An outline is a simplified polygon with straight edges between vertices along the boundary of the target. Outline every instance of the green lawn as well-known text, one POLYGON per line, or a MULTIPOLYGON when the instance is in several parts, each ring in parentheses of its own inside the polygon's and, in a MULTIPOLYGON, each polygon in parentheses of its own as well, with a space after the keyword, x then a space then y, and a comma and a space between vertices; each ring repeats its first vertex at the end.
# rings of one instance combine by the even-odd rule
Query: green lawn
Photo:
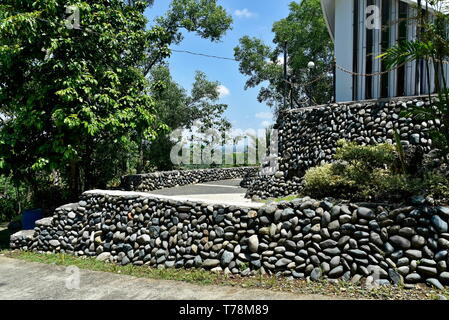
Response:
POLYGON ((351 299, 386 299, 390 300, 411 299, 437 299, 442 296, 449 299, 449 290, 440 291, 424 286, 419 286, 414 289, 405 289, 401 287, 385 286, 369 290, 361 286, 341 281, 335 284, 330 283, 326 281, 314 282, 303 280, 291 280, 265 275, 259 275, 251 277, 244 277, 214 273, 200 269, 157 269, 144 266, 135 266, 131 265, 123 266, 98 261, 92 258, 82 258, 64 254, 42 254, 31 252, 11 251, 5 250, 0 253, 8 257, 27 261, 66 266, 73 265, 83 269, 98 271, 117 273, 143 278, 184 281, 204 285, 213 284, 217 285, 236 286, 246 288, 258 288, 302 294, 320 294, 351 299))
POLYGON ((302 197, 299 195, 293 195, 284 197, 277 198, 273 198, 265 199, 258 202, 266 203, 277 202, 283 201, 287 201, 289 202, 302 197))

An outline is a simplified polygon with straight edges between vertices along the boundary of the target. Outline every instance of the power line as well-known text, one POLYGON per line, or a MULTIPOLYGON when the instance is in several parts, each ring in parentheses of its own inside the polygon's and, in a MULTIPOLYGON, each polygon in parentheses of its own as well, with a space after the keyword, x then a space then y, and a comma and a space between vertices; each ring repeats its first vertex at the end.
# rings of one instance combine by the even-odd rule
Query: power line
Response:
MULTIPOLYGON (((343 72, 350 74, 354 76, 370 77, 375 76, 386 74, 390 72, 400 68, 406 64, 407 62, 399 64, 395 67, 391 68, 391 69, 380 72, 368 74, 354 72, 343 67, 337 64, 334 58, 334 63, 336 68, 343 72)), ((173 52, 190 54, 191 55, 200 56, 217 59, 231 61, 240 62, 234 58, 211 55, 187 50, 169 49, 173 52)), ((79 28, 79 30, 98 35, 102 35, 101 33, 91 30, 88 25, 88 28, 79 28)), ((325 72, 319 77, 314 79, 308 83, 303 85, 307 85, 315 82, 325 77, 328 74, 325 72)), ((48 23, 52 23, 51 21, 37 17, 33 17, 37 20, 48 23)), ((440 62, 444 64, 449 64, 449 61, 445 60, 438 60, 437 58, 437 62, 440 62)), ((13 11, 11 12, 17 15, 22 14, 25 14, 13 11)), ((286 80, 283 80, 287 83, 293 84, 286 80)), ((396 21, 393 23, 397 23, 396 21)))
POLYGON ((171 51, 179 53, 185 53, 198 56, 203 56, 205 57, 218 59, 234 61, 239 61, 233 58, 223 57, 211 55, 200 53, 190 51, 186 50, 181 50, 171 49, 171 51))

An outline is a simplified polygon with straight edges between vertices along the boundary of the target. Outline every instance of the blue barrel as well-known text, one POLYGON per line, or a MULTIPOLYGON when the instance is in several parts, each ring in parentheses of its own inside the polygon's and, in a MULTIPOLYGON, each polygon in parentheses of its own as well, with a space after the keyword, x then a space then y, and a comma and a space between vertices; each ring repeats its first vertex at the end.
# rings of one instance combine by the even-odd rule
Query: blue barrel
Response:
POLYGON ((43 214, 42 209, 34 209, 32 210, 27 210, 23 212, 22 217, 22 229, 25 230, 30 230, 34 229, 36 221, 41 219, 43 218, 43 214))

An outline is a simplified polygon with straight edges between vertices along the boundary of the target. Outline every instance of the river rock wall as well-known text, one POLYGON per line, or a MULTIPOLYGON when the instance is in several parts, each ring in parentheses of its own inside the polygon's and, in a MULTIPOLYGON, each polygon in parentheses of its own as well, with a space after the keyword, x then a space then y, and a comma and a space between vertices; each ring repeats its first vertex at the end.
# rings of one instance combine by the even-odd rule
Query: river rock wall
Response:
POLYGON ((416 106, 431 107, 431 101, 425 97, 417 98, 398 98, 386 101, 366 101, 336 104, 284 111, 280 116, 277 123, 279 138, 279 174, 275 177, 260 176, 249 188, 247 196, 265 198, 289 195, 300 189, 300 184, 296 182, 294 178, 301 178, 307 169, 321 164, 325 162, 331 162, 336 150, 338 140, 343 139, 363 144, 374 144, 386 142, 395 143, 394 133, 396 129, 404 146, 413 146, 419 148, 424 155, 432 151, 432 141, 429 137, 429 130, 433 127, 441 125, 439 120, 419 121, 402 116, 402 112, 416 106))
POLYGON ((148 196, 142 193, 110 191, 95 191, 82 194, 81 202, 58 208, 52 217, 38 221, 33 234, 19 232, 11 237, 11 248, 44 252, 63 253, 90 257, 123 265, 131 264, 163 268, 199 268, 231 274, 252 275, 259 272, 300 279, 308 277, 312 280, 327 279, 340 279, 357 283, 364 280, 381 285, 425 282, 438 286, 449 283, 449 233, 448 228, 449 208, 433 206, 431 200, 418 197, 408 206, 389 208, 374 204, 343 204, 305 198, 292 201, 246 207, 194 202, 186 202, 148 196))
POLYGON ((219 168, 196 170, 182 170, 158 172, 146 174, 122 176, 120 188, 121 190, 145 192, 161 189, 198 183, 224 180, 231 179, 242 178, 249 175, 255 175, 260 168, 255 167, 239 167, 235 168, 219 168))

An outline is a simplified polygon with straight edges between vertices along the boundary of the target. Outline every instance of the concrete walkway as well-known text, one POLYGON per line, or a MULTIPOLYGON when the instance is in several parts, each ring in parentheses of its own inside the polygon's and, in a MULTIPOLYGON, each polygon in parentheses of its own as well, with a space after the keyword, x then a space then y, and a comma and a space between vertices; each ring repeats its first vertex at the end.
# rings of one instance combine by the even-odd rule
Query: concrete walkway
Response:
POLYGON ((169 197, 169 198, 183 201, 187 200, 194 201, 199 201, 209 203, 218 203, 232 205, 248 206, 256 208, 262 206, 262 204, 253 202, 249 199, 245 198, 246 189, 240 187, 241 179, 232 179, 228 180, 216 181, 196 184, 165 189, 152 191, 150 193, 154 195, 169 197))
POLYGON ((85 193, 92 193, 122 196, 131 195, 146 196, 183 201, 199 202, 209 204, 215 204, 232 205, 256 209, 262 207, 264 203, 254 202, 245 198, 246 189, 240 187, 240 183, 241 179, 232 179, 230 180, 216 181, 169 188, 147 192, 143 192, 111 190, 90 190, 85 193))
POLYGON ((145 279, 111 273, 98 272, 30 262, 8 258, 0 255, 0 300, 14 300, 18 299, 31 300, 69 300, 73 299, 84 300, 115 300, 119 299, 134 300, 330 300, 336 298, 319 295, 298 295, 290 293, 281 293, 267 290, 238 288, 223 286, 203 286, 175 281, 145 279))

